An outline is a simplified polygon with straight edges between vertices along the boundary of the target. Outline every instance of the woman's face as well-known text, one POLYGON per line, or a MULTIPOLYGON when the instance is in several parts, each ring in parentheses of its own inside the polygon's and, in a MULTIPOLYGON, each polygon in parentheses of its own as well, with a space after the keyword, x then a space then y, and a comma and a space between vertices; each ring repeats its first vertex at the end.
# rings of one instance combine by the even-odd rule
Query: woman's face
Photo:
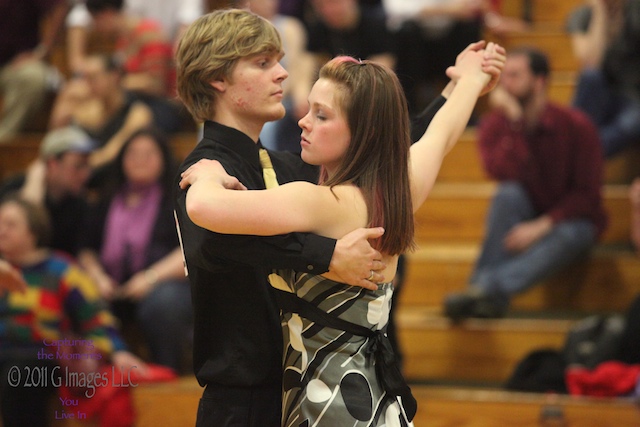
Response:
POLYGON ((342 161, 350 142, 351 135, 345 114, 342 110, 337 95, 344 88, 329 79, 319 79, 314 85, 308 98, 310 109, 308 113, 299 121, 299 125, 302 129, 301 147, 302 151, 302 159, 309 164, 318 165, 324 165, 330 175, 335 171, 342 161))
POLYGON ((129 145, 123 157, 123 170, 128 182, 135 184, 149 184, 157 182, 160 178, 163 172, 164 164, 162 153, 158 145, 151 136, 145 135, 140 135, 133 141, 129 145))
POLYGON ((36 238, 31 231, 24 210, 19 204, 10 201, 0 205, 0 253, 9 260, 13 259, 36 248, 36 238))

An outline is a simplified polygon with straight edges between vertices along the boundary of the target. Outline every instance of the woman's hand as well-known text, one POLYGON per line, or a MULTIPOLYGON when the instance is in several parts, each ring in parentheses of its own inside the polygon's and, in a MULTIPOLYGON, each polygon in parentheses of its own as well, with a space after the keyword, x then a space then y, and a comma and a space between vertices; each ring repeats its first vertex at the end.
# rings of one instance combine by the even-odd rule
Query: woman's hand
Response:
POLYGON ((148 367, 146 363, 141 359, 135 355, 127 351, 122 350, 114 352, 111 358, 114 366, 126 372, 130 372, 134 369, 136 369, 137 373, 144 376, 148 373, 148 367))
POLYGON ((5 260, 0 259, 0 296, 4 295, 4 291, 25 293, 27 286, 21 273, 5 260))
MULTIPOLYGON (((449 67, 446 71, 447 76, 452 80, 452 84, 450 84, 449 93, 457 81, 461 76, 459 66, 465 63, 465 60, 469 54, 476 54, 481 53, 483 56, 481 67, 481 71, 489 75, 490 79, 484 87, 480 95, 484 95, 494 89, 497 85, 506 61, 506 50, 501 46, 492 42, 488 44, 484 41, 479 41, 471 44, 457 56, 456 65, 449 67)), ((448 94, 442 93, 446 96, 448 94)))
POLYGON ((96 284, 101 297, 108 301, 110 301, 117 298, 119 284, 106 273, 101 273, 94 277, 94 280, 96 284))
POLYGON ((482 82, 484 86, 488 85, 491 78, 490 74, 483 72, 482 67, 486 60, 486 52, 493 52, 495 49, 495 43, 489 43, 486 50, 474 50, 470 49, 471 45, 457 56, 455 65, 447 68, 446 73, 449 78, 456 82, 464 78, 471 78, 476 79, 482 82))
POLYGON ((157 284, 158 279, 153 274, 150 270, 145 270, 135 274, 125 283, 122 286, 119 290, 117 297, 123 299, 128 299, 134 301, 140 301, 152 291, 157 284))
POLYGON ((212 184, 226 189, 237 190, 246 190, 247 188, 236 178, 229 175, 221 164, 216 160, 202 159, 190 166, 186 171, 181 174, 181 180, 179 184, 180 188, 184 189, 200 180, 207 181, 212 184))

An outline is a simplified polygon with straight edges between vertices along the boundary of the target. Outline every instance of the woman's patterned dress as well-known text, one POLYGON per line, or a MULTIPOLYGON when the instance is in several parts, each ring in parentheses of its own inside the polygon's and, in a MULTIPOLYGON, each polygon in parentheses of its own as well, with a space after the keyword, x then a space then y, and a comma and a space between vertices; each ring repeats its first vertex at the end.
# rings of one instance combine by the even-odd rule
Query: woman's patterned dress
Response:
MULTIPOLYGON (((397 427, 410 426, 399 398, 386 392, 379 380, 371 351, 370 338, 325 326, 308 319, 304 310, 299 310, 300 314, 283 309, 281 313, 284 345, 283 366, 283 427, 309 427, 376 426, 397 427)), ((335 282, 320 276, 284 270, 270 275, 269 280, 274 288, 294 294, 326 313, 382 334, 388 321, 393 287, 391 283, 381 284, 376 292, 335 282)))

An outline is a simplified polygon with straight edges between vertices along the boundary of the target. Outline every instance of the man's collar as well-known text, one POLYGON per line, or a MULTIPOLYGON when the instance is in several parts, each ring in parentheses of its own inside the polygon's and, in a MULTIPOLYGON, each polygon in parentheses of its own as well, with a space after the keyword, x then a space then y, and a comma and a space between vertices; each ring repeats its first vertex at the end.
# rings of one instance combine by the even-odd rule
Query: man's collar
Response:
POLYGON ((242 132, 234 128, 223 125, 217 122, 210 121, 206 121, 204 125, 204 130, 203 134, 204 138, 214 140, 218 143, 241 155, 244 158, 248 160, 252 163, 259 164, 259 148, 261 148, 260 142, 256 143, 248 136, 242 132))

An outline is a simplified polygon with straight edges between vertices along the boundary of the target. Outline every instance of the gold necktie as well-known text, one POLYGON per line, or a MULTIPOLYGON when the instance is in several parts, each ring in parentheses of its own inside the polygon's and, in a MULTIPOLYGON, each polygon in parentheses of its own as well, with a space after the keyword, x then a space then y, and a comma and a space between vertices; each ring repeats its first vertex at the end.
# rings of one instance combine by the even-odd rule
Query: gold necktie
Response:
POLYGON ((276 178, 276 174, 272 164, 267 150, 261 148, 259 151, 260 158, 260 162, 263 169, 263 175, 265 183, 267 189, 277 187, 279 184, 276 178))

